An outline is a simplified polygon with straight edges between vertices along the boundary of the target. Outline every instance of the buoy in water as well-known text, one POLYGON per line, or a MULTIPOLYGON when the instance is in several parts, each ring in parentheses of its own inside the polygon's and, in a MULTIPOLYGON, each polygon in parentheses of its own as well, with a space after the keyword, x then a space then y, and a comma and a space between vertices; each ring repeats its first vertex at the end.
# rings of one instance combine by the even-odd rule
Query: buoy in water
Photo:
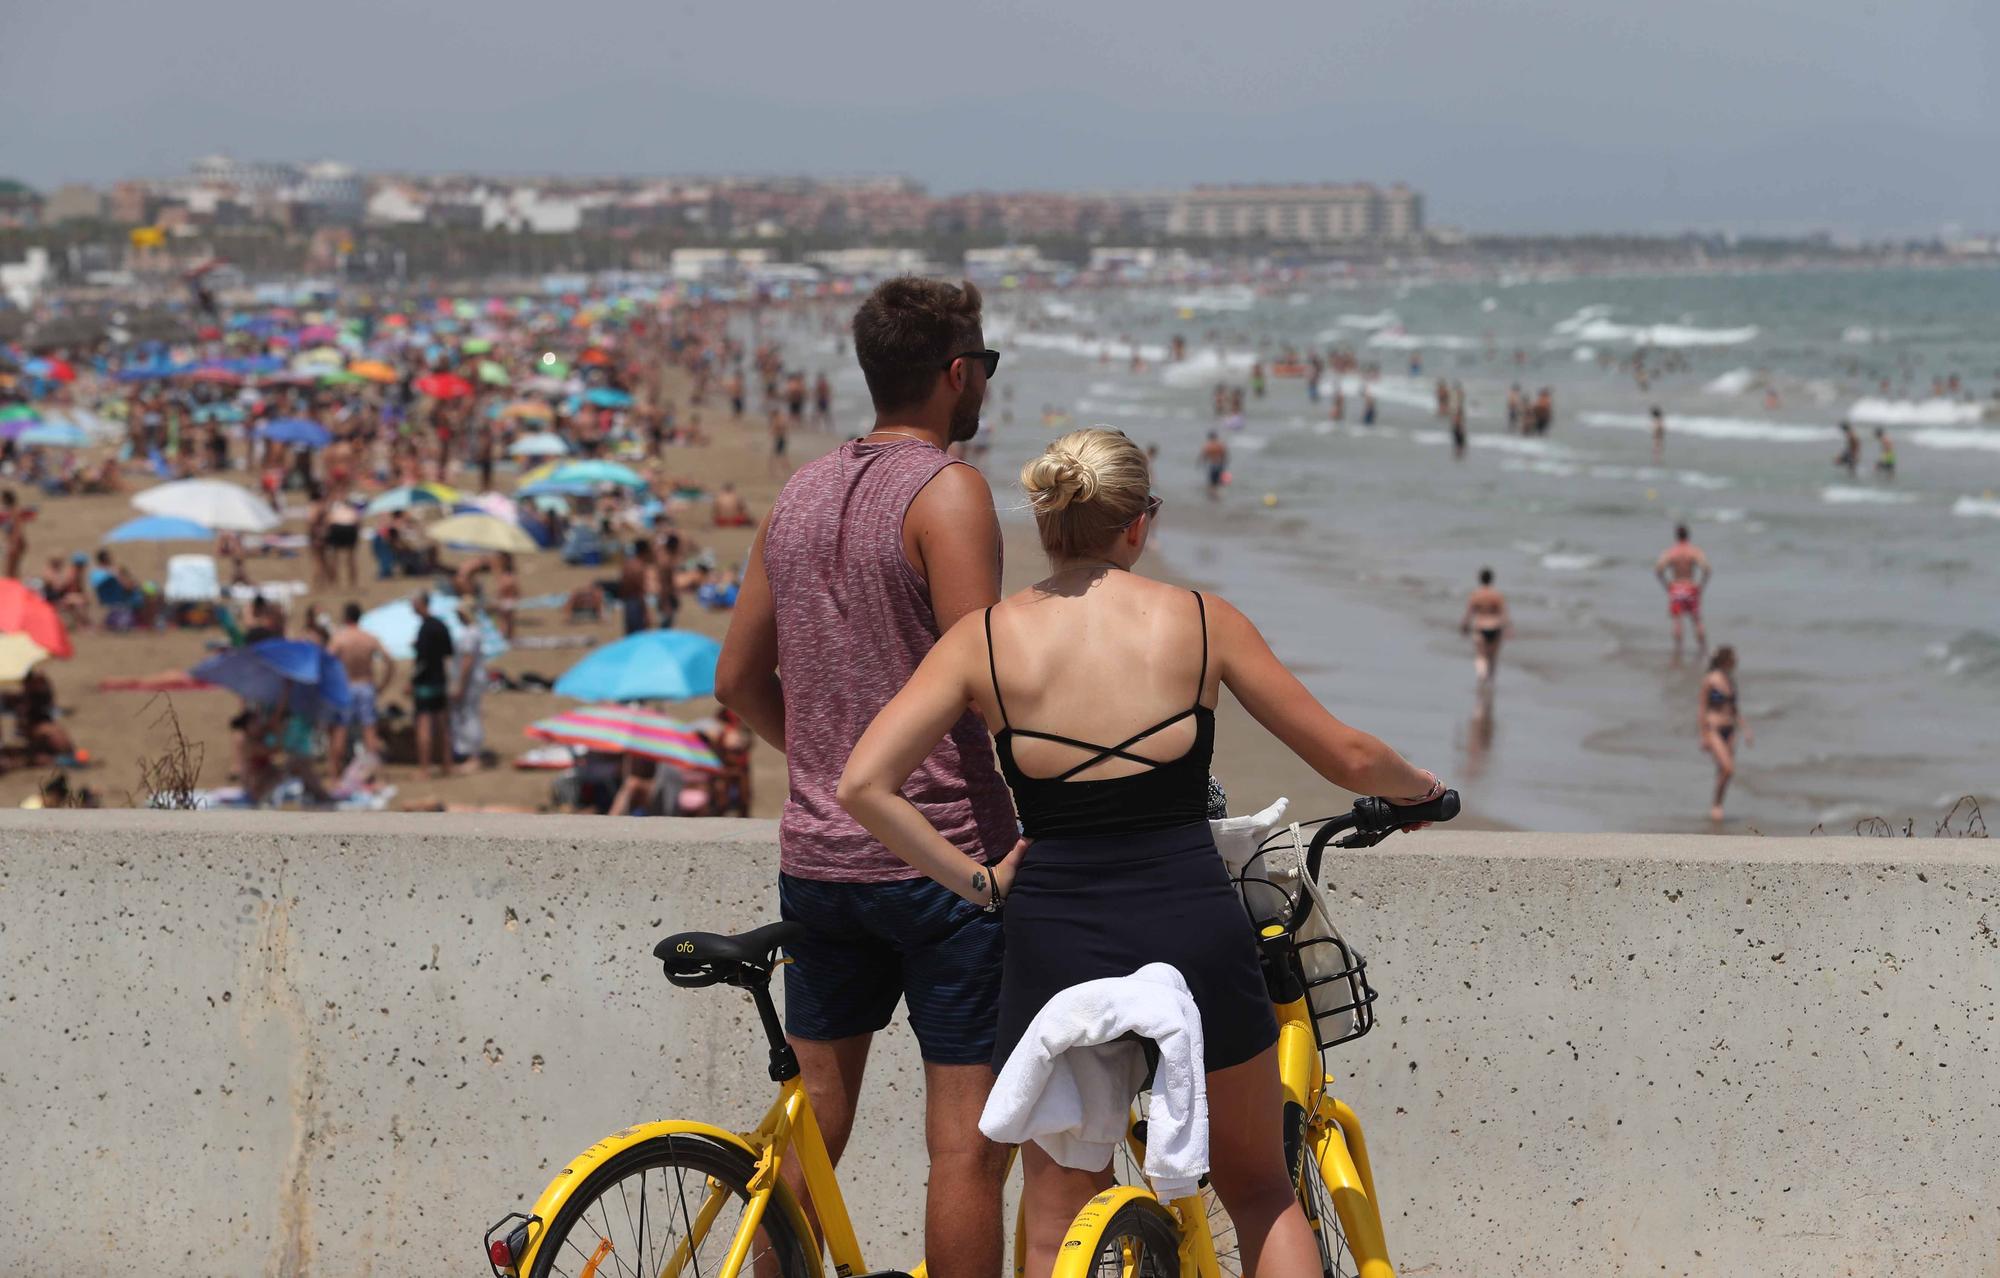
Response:
POLYGON ((1274 508, 1279 504, 1279 500, 1276 494, 1267 492, 1263 497, 1263 504, 1268 508, 1274 508))
POLYGON ((1645 497, 1648 502, 1658 500, 1658 493, 1656 489, 1650 488, 1646 490, 1645 497))

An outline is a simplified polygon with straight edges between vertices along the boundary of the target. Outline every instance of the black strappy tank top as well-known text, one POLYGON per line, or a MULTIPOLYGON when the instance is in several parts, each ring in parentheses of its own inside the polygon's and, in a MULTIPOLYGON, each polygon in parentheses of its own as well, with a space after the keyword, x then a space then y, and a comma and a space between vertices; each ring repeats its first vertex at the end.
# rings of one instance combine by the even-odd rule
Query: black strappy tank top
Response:
POLYGON ((1208 649, 1204 600, 1194 591, 1201 618, 1202 666, 1192 706, 1111 746, 1010 726, 998 682, 989 607, 985 622, 990 668, 1003 726, 994 738, 1003 774, 1012 792, 1025 835, 1035 839, 1145 832, 1190 824, 1207 819, 1207 784, 1214 743, 1214 714, 1198 700, 1205 684, 1208 649), (1012 743, 1017 736, 1045 740, 1092 752, 1088 758, 1052 778, 1025 775, 1015 761, 1012 743), (1186 754, 1163 763, 1132 752, 1130 747, 1190 717, 1196 721, 1196 738, 1186 754), (1150 765, 1143 771, 1123 776, 1079 781, 1071 778, 1113 757, 1150 765))

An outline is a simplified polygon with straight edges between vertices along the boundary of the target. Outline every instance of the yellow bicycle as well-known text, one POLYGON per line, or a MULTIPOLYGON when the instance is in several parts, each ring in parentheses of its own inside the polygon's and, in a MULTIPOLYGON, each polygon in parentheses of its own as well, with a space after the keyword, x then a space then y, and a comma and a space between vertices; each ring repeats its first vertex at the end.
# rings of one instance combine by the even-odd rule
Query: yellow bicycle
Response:
MULTIPOLYGON (((1334 1094, 1324 1052, 1372 1029, 1375 994, 1366 979, 1366 964, 1331 927, 1316 885, 1324 849, 1338 835, 1347 834, 1335 847, 1369 847, 1409 824, 1450 820, 1459 813, 1459 796, 1449 791, 1429 804, 1403 808, 1365 797, 1347 814, 1321 822, 1293 873, 1271 872, 1266 862, 1289 839, 1296 845, 1302 827, 1294 826, 1268 840, 1238 880, 1256 927, 1262 967, 1280 1027, 1277 1054, 1285 1106, 1284 1140, 1296 1191, 1317 1240, 1325 1278, 1394 1278, 1361 1120, 1334 1094)), ((1216 1278, 1239 1271, 1232 1230, 1211 1189, 1163 1204, 1134 1172, 1144 1164, 1145 1123, 1135 1118, 1128 1130, 1124 1182, 1094 1197, 1075 1218, 1061 1245, 1054 1278, 1216 1278)))
POLYGON ((690 988, 727 984, 749 992, 770 1044, 769 1074, 780 1091, 755 1131, 741 1134, 692 1120, 662 1121, 629 1127, 592 1144, 555 1176, 528 1213, 510 1213, 486 1233, 487 1257, 497 1276, 513 1278, 736 1278, 747 1271, 790 1278, 821 1278, 821 1248, 796 1197, 778 1173, 785 1160, 797 1159, 835 1272, 844 1278, 868 1273, 794 1054, 784 1038, 769 987, 781 947, 804 933, 800 925, 783 921, 737 935, 682 933, 662 941, 654 950, 674 985, 690 988))

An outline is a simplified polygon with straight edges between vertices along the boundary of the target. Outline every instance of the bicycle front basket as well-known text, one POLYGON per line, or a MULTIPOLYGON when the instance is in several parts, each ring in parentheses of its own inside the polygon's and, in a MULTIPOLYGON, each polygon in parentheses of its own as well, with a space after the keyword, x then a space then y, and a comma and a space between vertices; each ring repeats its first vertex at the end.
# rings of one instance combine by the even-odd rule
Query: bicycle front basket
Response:
POLYGON ((1378 995, 1366 979, 1367 960, 1349 946, 1328 923, 1325 935, 1296 940, 1296 951, 1320 1048, 1325 1049, 1358 1039, 1375 1027, 1373 1005, 1378 995))

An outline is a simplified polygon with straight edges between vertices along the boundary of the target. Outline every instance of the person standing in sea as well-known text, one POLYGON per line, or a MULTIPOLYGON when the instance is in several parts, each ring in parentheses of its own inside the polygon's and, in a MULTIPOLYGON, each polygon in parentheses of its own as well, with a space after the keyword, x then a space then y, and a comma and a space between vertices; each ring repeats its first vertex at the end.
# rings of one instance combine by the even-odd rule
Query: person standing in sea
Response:
POLYGON ((1702 592, 1712 575, 1712 568, 1706 554, 1691 542, 1689 530, 1685 524, 1676 526, 1674 543, 1656 561, 1656 577, 1667 592, 1675 661, 1680 661, 1683 641, 1682 616, 1691 619, 1700 651, 1707 648, 1705 631, 1701 615, 1702 592))
POLYGON ((1502 641, 1511 631, 1511 621, 1504 595, 1494 586, 1494 571, 1488 566, 1479 571, 1477 587, 1468 598, 1460 629, 1462 635, 1475 636, 1474 664, 1477 683, 1483 689, 1489 686, 1497 672, 1497 660, 1502 641))
POLYGON ((1841 450, 1834 460, 1835 465, 1845 469, 1850 477, 1854 477, 1857 473, 1861 450, 1861 441, 1849 422, 1844 420, 1838 425, 1843 437, 1841 450))
MULTIPOLYGON (((781 915, 810 929, 807 940, 787 947, 785 1024, 831 1156, 838 1161, 850 1135, 872 1039, 904 1001, 924 1061, 929 1175, 924 1251, 935 1278, 999 1278, 1002 1257, 1001 1186, 1009 1152, 982 1136, 977 1124, 994 1078, 988 1064, 996 1041, 1002 937, 1000 921, 890 853, 838 805, 836 786, 856 741, 952 624, 998 600, 1002 545, 992 495, 982 475, 945 451, 977 433, 985 390, 1000 357, 984 347, 980 294, 976 288, 905 276, 879 285, 853 317, 854 348, 876 410, 874 428, 795 472, 760 528, 717 669, 720 700, 787 757, 790 791, 779 826, 781 915)), ((997 863, 1013 851, 1019 829, 985 723, 969 712, 918 762, 907 789, 957 848, 985 864, 997 863)), ((803 1199, 803 1187, 790 1164, 784 1171, 803 1199)))
POLYGON ((1199 453, 1199 461, 1205 473, 1207 494, 1211 500, 1218 499, 1228 477, 1229 451, 1217 432, 1209 431, 1199 453))
POLYGON ((1715 651, 1703 681, 1698 706, 1698 730, 1702 749, 1712 757, 1716 766, 1715 790, 1709 815, 1712 823, 1723 821, 1725 796, 1736 770, 1736 751, 1753 743, 1753 734, 1740 709, 1735 675, 1736 657, 1733 646, 1723 645, 1715 651), (1740 728, 1743 738, 1740 745, 1733 739, 1740 728))

